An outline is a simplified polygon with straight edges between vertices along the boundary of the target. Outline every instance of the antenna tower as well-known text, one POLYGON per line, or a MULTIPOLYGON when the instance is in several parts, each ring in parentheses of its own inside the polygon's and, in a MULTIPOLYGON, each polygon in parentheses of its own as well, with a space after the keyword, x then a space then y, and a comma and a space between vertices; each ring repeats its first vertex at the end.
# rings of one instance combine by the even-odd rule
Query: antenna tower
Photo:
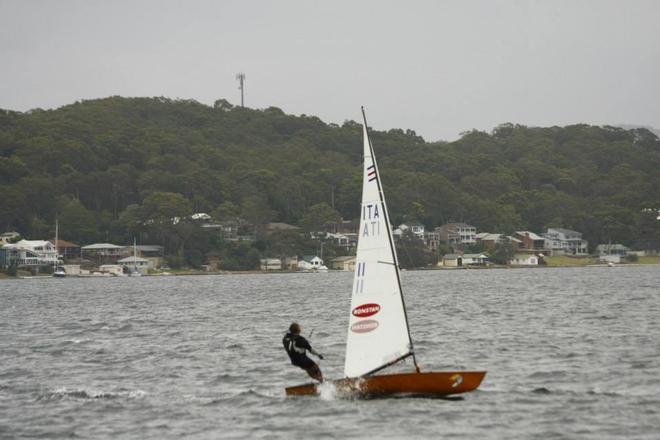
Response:
POLYGON ((246 76, 243 72, 236 74, 236 78, 239 82, 239 89, 241 92, 241 107, 244 107, 244 84, 246 76))

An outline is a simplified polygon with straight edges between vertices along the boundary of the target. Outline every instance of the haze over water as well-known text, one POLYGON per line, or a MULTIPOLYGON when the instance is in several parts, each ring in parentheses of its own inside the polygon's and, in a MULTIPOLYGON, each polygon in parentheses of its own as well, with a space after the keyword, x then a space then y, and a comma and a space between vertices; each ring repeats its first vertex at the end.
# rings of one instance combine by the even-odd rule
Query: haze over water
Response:
POLYGON ((284 386, 307 382, 303 371, 289 365, 280 337, 293 319, 302 323, 306 334, 313 330, 312 345, 326 357, 321 366, 327 378, 341 378, 352 280, 351 273, 249 275, 0 281, 0 438, 46 437, 117 438, 438 438, 509 438, 656 439, 660 422, 660 294, 660 265, 547 269, 437 271, 409 271, 402 274, 412 334, 422 370, 485 369, 489 371, 480 389, 457 400, 411 398, 340 401, 329 393, 320 398, 285 398, 284 386))

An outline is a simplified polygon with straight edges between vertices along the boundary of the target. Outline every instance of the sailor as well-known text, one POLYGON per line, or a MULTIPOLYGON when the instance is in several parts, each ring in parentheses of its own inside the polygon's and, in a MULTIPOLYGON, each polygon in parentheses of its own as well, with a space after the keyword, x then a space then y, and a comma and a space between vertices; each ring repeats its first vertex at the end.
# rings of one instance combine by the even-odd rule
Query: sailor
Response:
POLYGON ((305 370, 309 376, 318 381, 323 382, 322 374, 318 364, 306 355, 307 350, 322 360, 323 356, 314 350, 306 339, 300 335, 302 329, 300 325, 294 322, 290 326, 288 332, 283 339, 283 344, 285 349, 291 360, 292 364, 305 370))

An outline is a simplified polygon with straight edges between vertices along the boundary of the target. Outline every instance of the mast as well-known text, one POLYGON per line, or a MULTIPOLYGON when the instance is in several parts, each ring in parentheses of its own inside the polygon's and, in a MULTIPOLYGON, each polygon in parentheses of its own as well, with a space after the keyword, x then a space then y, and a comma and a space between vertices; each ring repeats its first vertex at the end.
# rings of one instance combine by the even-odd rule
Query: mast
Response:
POLYGON ((55 270, 56 272, 59 268, 59 258, 58 239, 58 219, 56 218, 55 238, 55 249, 56 255, 55 270))
MULTIPOLYGON (((405 302, 400 277, 398 258, 394 245, 388 211, 384 196, 383 188, 380 181, 380 174, 378 171, 376 181, 380 200, 384 208, 383 214, 387 228, 388 239, 391 252, 393 256, 396 276, 404 314, 410 347, 410 354, 412 356, 416 371, 421 372, 416 360, 412 338, 410 333, 410 329, 405 302)), ((377 163, 370 137, 368 135, 368 126, 363 105, 361 108, 364 124, 366 134, 372 161, 377 171, 378 169, 377 163)), ((405 355, 366 374, 367 375, 383 369, 406 358, 409 355, 405 355)))

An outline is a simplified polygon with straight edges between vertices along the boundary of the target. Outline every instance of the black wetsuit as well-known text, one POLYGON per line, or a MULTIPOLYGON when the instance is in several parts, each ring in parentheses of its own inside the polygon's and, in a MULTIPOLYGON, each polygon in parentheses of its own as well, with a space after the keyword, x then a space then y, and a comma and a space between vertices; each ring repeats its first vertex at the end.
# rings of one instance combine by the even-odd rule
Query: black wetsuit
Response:
POLYGON ((308 341, 303 337, 299 335, 295 335, 291 333, 287 333, 282 341, 285 349, 291 360, 292 364, 306 370, 316 365, 316 363, 305 354, 308 349, 312 353, 312 348, 308 341))

